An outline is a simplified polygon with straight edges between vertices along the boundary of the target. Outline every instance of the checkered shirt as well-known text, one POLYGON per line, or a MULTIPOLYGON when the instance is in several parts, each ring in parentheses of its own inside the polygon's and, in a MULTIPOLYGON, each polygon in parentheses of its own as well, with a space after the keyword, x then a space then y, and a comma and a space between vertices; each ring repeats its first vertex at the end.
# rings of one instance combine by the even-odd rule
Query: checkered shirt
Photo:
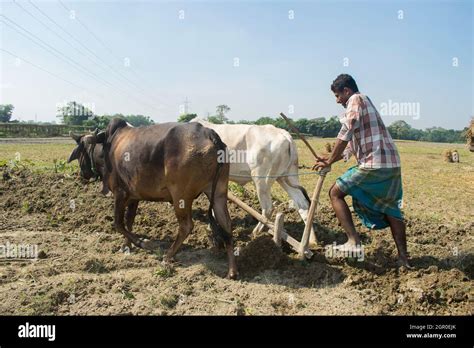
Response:
POLYGON ((348 99, 345 115, 341 120, 342 126, 337 138, 349 142, 350 149, 355 156, 357 160, 359 167, 369 169, 392 168, 400 167, 400 160, 398 151, 376 108, 368 97, 359 93, 355 93, 348 99))

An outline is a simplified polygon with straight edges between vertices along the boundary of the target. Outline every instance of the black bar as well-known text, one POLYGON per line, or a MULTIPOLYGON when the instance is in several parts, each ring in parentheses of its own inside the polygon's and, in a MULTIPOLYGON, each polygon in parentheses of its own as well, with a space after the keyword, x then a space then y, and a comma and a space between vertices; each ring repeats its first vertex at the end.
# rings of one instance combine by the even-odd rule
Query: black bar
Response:
POLYGON ((148 342, 164 344, 199 344, 212 345, 227 342, 237 344, 255 344, 262 345, 279 343, 295 345, 301 343, 348 344, 352 346, 356 344, 397 344, 467 346, 471 347, 474 341, 472 317, 435 316, 413 317, 389 316, 347 316, 331 317, 327 316, 309 317, 197 317, 193 316, 173 317, 101 317, 97 316, 85 317, 60 317, 56 316, 34 317, 12 317, 0 317, 0 344, 2 348, 14 345, 28 345, 43 346, 63 344, 98 344, 103 345, 129 344, 134 346, 148 342), (46 338, 19 338, 19 327, 27 323, 37 325, 55 325, 55 339, 51 342, 46 338), (437 338, 427 336, 432 334, 455 334, 457 337, 445 337, 437 338), (407 334, 428 335, 420 338, 409 338, 407 334))

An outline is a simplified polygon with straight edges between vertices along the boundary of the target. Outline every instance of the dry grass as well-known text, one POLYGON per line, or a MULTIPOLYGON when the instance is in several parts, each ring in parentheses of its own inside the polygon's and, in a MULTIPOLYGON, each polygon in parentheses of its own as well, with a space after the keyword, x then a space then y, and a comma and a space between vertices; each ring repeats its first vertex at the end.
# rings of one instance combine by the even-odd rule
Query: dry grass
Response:
MULTIPOLYGON (((404 194, 404 212, 409 216, 415 216, 429 219, 435 222, 444 223, 466 223, 471 221, 474 214, 474 208, 472 201, 474 194, 474 153, 469 152, 463 144, 448 144, 408 141, 396 141, 400 153, 402 168, 402 175, 404 194), (443 161, 443 151, 447 146, 458 151, 461 159, 461 163, 447 163, 443 161)), ((340 162, 335 164, 326 179, 323 190, 327 191, 337 177, 350 167, 356 164, 355 159, 351 158, 348 163, 340 162)), ((297 141, 300 164, 312 165, 313 161, 310 152, 301 141, 297 141)), ((310 175, 300 177, 302 185, 309 191, 313 190, 317 177, 310 175)), ((327 139, 311 139, 310 142, 318 153, 322 153, 327 139)), ((329 204, 328 194, 322 194, 321 199, 322 204, 329 204)))

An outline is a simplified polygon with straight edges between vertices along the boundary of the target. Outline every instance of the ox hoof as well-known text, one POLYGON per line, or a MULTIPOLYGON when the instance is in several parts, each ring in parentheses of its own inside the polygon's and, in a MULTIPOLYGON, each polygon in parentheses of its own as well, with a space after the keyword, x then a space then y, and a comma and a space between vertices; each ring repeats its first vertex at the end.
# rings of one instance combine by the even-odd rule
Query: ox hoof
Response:
POLYGON ((129 255, 131 252, 131 246, 127 245, 122 245, 119 250, 119 252, 124 253, 124 254, 129 255))
POLYGON ((252 239, 255 239, 264 233, 265 229, 265 225, 261 223, 258 223, 256 227, 253 229, 252 234, 252 239))
POLYGON ((155 241, 146 239, 141 239, 140 241, 140 245, 143 249, 147 250, 152 251, 156 250, 159 246, 159 243, 155 241))
POLYGON ((174 268, 173 262, 174 264, 174 260, 173 258, 169 259, 168 258, 164 258, 161 263, 161 266, 165 269, 166 269, 170 270, 174 268))
POLYGON ((238 272, 230 271, 229 271, 227 275, 227 279, 235 280, 238 279, 239 275, 238 272))
POLYGON ((262 235, 261 231, 256 231, 254 230, 251 235, 251 239, 253 240, 258 238, 261 234, 262 235))
POLYGON ((398 258, 396 263, 396 267, 399 268, 406 268, 408 270, 414 270, 414 267, 409 263, 408 259, 402 259, 398 258))

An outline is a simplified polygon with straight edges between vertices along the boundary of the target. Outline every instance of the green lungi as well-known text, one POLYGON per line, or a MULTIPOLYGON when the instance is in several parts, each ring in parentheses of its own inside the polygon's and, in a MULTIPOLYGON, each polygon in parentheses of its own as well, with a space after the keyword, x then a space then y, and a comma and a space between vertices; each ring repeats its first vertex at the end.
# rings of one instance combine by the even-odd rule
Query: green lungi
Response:
POLYGON ((403 216, 401 209, 403 192, 402 189, 401 168, 366 169, 355 166, 351 168, 340 177, 336 181, 338 188, 345 193, 352 196, 354 210, 357 215, 362 221, 364 225, 371 229, 382 229, 388 227, 389 225, 386 215, 402 220, 403 216))

